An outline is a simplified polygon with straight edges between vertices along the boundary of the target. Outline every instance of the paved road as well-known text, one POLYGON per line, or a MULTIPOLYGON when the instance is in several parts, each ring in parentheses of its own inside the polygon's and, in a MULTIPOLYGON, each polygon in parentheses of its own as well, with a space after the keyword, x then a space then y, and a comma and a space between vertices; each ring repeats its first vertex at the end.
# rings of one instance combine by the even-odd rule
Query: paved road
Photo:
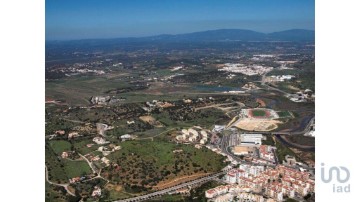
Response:
POLYGON ((50 184, 57 186, 59 186, 64 187, 68 194, 73 195, 71 196, 75 196, 76 195, 72 193, 68 188, 69 184, 68 183, 64 184, 60 184, 56 183, 50 181, 48 175, 48 169, 46 165, 45 167, 46 181, 50 184))
POLYGON ((80 157, 82 157, 88 164, 91 169, 92 169, 93 173, 96 173, 96 169, 94 168, 92 163, 84 156, 82 154, 78 153, 80 157))
POLYGON ((153 140, 153 138, 157 137, 165 133, 167 133, 171 131, 177 129, 175 128, 171 128, 158 134, 150 137, 136 138, 134 139, 138 140, 151 139, 153 140))
MULTIPOLYGON (((237 156, 228 151, 230 140, 229 142, 230 135, 224 135, 221 141, 220 148, 223 152, 224 153, 230 156, 237 161, 244 164, 259 165, 266 166, 264 165, 271 167, 275 167, 275 164, 274 166, 265 164, 256 164, 252 163, 242 160, 237 156)), ((315 117, 313 117, 306 126, 303 131, 293 132, 246 132, 247 133, 259 133, 263 134, 274 135, 279 139, 280 135, 302 135, 310 131, 311 127, 314 123, 315 119, 315 117)), ((297 169, 301 167, 302 168, 309 170, 314 170, 314 168, 309 167, 305 165, 299 166, 300 165, 295 165, 297 166, 291 167, 297 169)), ((306 147, 306 150, 310 150, 315 149, 315 147, 306 147)), ((301 149, 305 149, 296 147, 294 148, 301 149)), ((292 144, 288 142, 286 142, 289 144, 292 144)), ((286 140, 281 139, 284 141, 286 140)))
POLYGON ((152 198, 161 196, 173 191, 186 187, 191 186, 209 181, 217 178, 221 175, 226 173, 226 172, 230 170, 230 168, 228 168, 218 173, 212 174, 208 176, 204 177, 194 180, 178 185, 165 189, 155 192, 144 195, 131 198, 122 200, 115 201, 118 202, 129 202, 142 201, 147 200, 152 198))
POLYGON ((262 77, 261 81, 256 81, 259 82, 260 82, 262 86, 263 86, 267 89, 269 90, 270 89, 276 91, 277 91, 284 94, 285 96, 289 96, 290 94, 284 91, 274 87, 270 86, 267 84, 266 83, 265 79, 267 75, 267 73, 266 73, 262 75, 262 77))

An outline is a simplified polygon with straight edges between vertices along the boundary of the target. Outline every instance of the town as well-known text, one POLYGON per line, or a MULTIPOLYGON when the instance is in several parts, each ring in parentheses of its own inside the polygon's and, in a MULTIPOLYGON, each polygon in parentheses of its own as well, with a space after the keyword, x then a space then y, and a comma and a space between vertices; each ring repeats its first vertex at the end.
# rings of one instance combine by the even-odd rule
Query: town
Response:
POLYGON ((114 40, 119 46, 95 45, 62 44, 65 48, 56 48, 58 44, 49 45, 46 64, 45 131, 45 158, 46 200, 51 201, 258 201, 314 201, 315 195, 314 182, 315 166, 315 122, 314 49, 312 41, 299 42, 265 41, 243 41, 208 43, 193 43, 189 46, 169 42, 166 47, 153 41, 142 45, 114 40))

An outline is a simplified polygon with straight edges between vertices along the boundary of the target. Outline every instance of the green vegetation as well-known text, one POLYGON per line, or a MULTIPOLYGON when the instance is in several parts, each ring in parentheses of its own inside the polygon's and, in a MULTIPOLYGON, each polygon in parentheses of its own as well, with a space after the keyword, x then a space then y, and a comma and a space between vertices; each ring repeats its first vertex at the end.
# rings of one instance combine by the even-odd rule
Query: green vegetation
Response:
POLYGON ((49 181, 50 180, 57 183, 61 183, 68 182, 68 178, 64 170, 64 166, 62 160, 58 158, 57 154, 50 148, 48 144, 46 144, 45 147, 45 163, 48 168, 49 177, 49 181))
POLYGON ((66 151, 70 151, 71 149, 71 143, 67 141, 63 140, 52 140, 54 141, 49 141, 49 144, 56 154, 60 155, 62 152, 66 151))
POLYGON ((206 202, 207 200, 207 198, 205 196, 205 192, 206 190, 222 185, 219 182, 215 181, 209 181, 211 182, 207 182, 194 189, 191 190, 190 195, 187 199, 188 199, 187 201, 191 200, 194 201, 194 200, 197 201, 206 202))
POLYGON ((83 176, 89 174, 91 174, 91 169, 89 166, 86 161, 76 161, 66 160, 64 163, 64 169, 68 177, 70 178, 83 176))
POLYGON ((45 201, 48 202, 52 202, 56 201, 63 202, 76 202, 80 200, 82 198, 78 197, 75 197, 71 195, 69 195, 65 189, 65 188, 59 186, 55 186, 45 182, 45 201))
MULTIPOLYGON (((290 155, 296 157, 296 155, 292 150, 285 146, 277 140, 275 142, 276 149, 276 153, 278 157, 279 163, 282 163, 285 158, 286 155, 290 155)), ((299 160, 297 157, 296 160, 299 160)))
MULTIPOLYGON (((84 161, 73 161, 65 159, 61 159, 57 153, 53 150, 51 146, 50 147, 51 142, 45 145, 45 163, 48 169, 49 176, 49 180, 54 182, 57 183, 63 183, 68 182, 68 179, 74 177, 79 177, 83 175, 90 174, 91 172, 90 168, 86 162, 84 161)), ((61 145, 64 143, 58 143, 55 145, 61 145)), ((64 144, 68 146, 70 145, 64 144)), ((59 147, 54 147, 57 148, 59 147)))
POLYGON ((219 124, 219 122, 228 123, 226 122, 230 121, 228 117, 219 109, 212 108, 208 109, 204 109, 194 112, 196 111, 188 111, 184 112, 179 110, 180 111, 164 111, 160 113, 156 113, 152 114, 154 117, 166 126, 171 127, 191 127, 195 125, 200 126, 206 128, 211 128, 215 123, 219 124))
POLYGON ((129 87, 129 83, 117 79, 118 77, 111 78, 107 78, 104 76, 83 76, 81 77, 75 77, 65 78, 60 80, 50 81, 46 82, 45 92, 46 96, 58 99, 66 100, 67 103, 76 105, 81 104, 89 104, 88 100, 91 96, 104 94, 105 91, 112 89, 120 88, 129 87))
POLYGON ((291 142, 295 143, 296 144, 307 146, 315 146, 315 139, 314 137, 302 136, 288 136, 287 139, 291 142))
POLYGON ((90 147, 90 148, 85 145, 90 144, 96 144, 90 139, 85 139, 87 140, 74 141, 73 144, 75 151, 79 152, 80 154, 84 155, 97 150, 97 147, 96 146, 90 147))
POLYGON ((46 182, 45 183, 45 201, 48 202, 57 201, 62 202, 66 202, 67 200, 66 194, 66 190, 65 189, 61 187, 57 187, 50 184, 46 182))
POLYGON ((266 116, 266 111, 262 110, 259 110, 255 109, 251 111, 253 116, 256 117, 261 117, 266 116))
POLYGON ((104 174, 108 176, 110 180, 125 184, 125 189, 134 190, 137 192, 145 191, 147 186, 154 186, 161 181, 167 180, 186 175, 192 175, 198 173, 205 173, 216 172, 222 169, 225 165, 223 157, 211 151, 206 148, 198 149, 191 145, 182 145, 159 140, 155 138, 154 141, 147 140, 129 141, 123 142, 120 144, 122 149, 107 156, 111 160, 119 165, 120 168, 111 168, 109 167, 103 170, 104 174), (173 152, 176 150, 180 152, 173 152))
MULTIPOLYGON (((46 117, 45 131, 45 135, 51 135, 55 133, 55 131, 60 130, 64 130, 65 132, 69 132, 72 128, 76 126, 77 125, 71 122, 62 120, 57 117, 46 117)), ((55 108, 59 110, 61 109, 54 107, 55 108)))
POLYGON ((275 146, 275 143, 272 135, 267 135, 266 138, 266 140, 262 140, 262 144, 264 145, 268 145, 275 146))
POLYGON ((292 114, 288 111, 278 111, 280 112, 275 112, 278 114, 279 118, 292 118, 292 114))
POLYGON ((133 195, 130 194, 123 191, 109 190, 109 195, 108 200, 112 201, 115 200, 119 200, 129 198, 133 196, 133 195))
POLYGON ((106 183, 106 181, 100 178, 96 178, 88 181, 85 183, 80 183, 72 184, 71 186, 76 189, 77 193, 81 196, 83 197, 84 201, 104 201, 104 199, 109 197, 109 191, 105 189, 103 189, 105 185, 106 183), (101 199, 98 199, 91 197, 91 194, 95 186, 101 187, 103 190, 102 189, 102 194, 100 198, 101 199))

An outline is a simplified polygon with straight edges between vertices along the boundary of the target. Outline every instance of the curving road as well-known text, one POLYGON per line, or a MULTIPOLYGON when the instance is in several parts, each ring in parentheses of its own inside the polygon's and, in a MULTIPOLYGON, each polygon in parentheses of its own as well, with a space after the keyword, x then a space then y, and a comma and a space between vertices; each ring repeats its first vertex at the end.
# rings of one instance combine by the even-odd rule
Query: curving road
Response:
POLYGON ((75 196, 75 194, 71 192, 68 188, 69 184, 68 183, 64 184, 60 184, 56 183, 50 181, 48 175, 48 170, 47 166, 45 166, 46 180, 49 184, 57 186, 60 186, 64 188, 67 192, 69 194, 73 196, 75 196))

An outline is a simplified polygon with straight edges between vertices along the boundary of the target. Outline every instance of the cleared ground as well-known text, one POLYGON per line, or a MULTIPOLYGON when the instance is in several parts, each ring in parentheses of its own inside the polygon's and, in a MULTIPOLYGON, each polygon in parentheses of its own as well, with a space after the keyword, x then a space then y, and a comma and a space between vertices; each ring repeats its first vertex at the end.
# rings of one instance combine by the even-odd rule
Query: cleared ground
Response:
POLYGON ((153 117, 151 116, 140 116, 139 119, 144 122, 154 126, 157 127, 162 127, 164 126, 153 117))
POLYGON ((243 118, 245 119, 240 119, 232 125, 240 129, 250 131, 271 131, 277 128, 279 123, 280 124, 283 122, 276 120, 271 120, 259 119, 243 118))

